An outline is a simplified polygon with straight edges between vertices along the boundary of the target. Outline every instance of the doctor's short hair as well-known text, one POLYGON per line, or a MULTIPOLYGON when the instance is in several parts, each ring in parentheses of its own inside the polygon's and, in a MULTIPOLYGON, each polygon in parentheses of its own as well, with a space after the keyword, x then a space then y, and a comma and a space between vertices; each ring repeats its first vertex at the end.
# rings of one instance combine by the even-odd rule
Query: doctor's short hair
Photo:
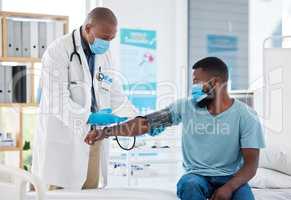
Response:
POLYGON ((111 25, 117 25, 117 18, 113 12, 108 8, 102 7, 97 7, 95 8, 89 12, 85 20, 84 25, 88 24, 92 24, 94 25, 98 23, 105 23, 111 25))
POLYGON ((207 57, 205 58, 200 60, 194 64, 192 68, 193 70, 198 69, 202 69, 212 76, 216 76, 221 78, 224 82, 227 82, 229 77, 228 73, 228 68, 226 64, 220 59, 216 57, 207 57))

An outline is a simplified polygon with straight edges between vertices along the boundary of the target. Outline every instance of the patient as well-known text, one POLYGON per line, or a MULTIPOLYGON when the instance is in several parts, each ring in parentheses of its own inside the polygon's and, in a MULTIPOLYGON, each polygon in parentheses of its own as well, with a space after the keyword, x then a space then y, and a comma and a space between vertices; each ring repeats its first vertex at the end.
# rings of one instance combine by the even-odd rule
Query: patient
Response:
POLYGON ((107 127, 86 136, 85 143, 92 144, 98 140, 112 136, 135 136, 147 133, 154 135, 161 132, 164 128, 181 123, 183 127, 182 138, 183 166, 186 171, 177 184, 177 194, 180 199, 185 200, 203 200, 207 199, 216 200, 255 200, 250 188, 248 182, 256 173, 259 157, 260 148, 265 147, 261 124, 255 112, 246 105, 238 100, 230 98, 227 88, 228 76, 228 70, 226 64, 221 60, 215 57, 208 57, 197 62, 193 67, 193 82, 191 98, 179 100, 163 110, 144 116, 138 117, 118 125, 107 127))

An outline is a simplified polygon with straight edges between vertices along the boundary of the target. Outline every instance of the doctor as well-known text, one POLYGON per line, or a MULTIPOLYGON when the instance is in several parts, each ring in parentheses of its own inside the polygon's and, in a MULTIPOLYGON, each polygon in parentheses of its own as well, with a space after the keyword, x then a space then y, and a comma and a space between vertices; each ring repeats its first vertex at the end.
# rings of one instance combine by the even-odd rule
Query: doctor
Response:
POLYGON ((95 188, 106 185, 107 181, 108 151, 108 140, 104 140, 90 147, 83 142, 87 134, 95 131, 87 123, 90 113, 105 109, 111 108, 117 115, 135 116, 135 110, 126 97, 122 92, 116 70, 112 70, 114 66, 109 49, 110 41, 114 39, 117 31, 117 19, 113 12, 107 8, 97 7, 89 13, 83 25, 79 28, 53 42, 47 49, 42 59, 41 85, 42 93, 40 104, 39 117, 37 132, 34 138, 32 172, 38 176, 52 189, 66 188, 67 189, 95 188))

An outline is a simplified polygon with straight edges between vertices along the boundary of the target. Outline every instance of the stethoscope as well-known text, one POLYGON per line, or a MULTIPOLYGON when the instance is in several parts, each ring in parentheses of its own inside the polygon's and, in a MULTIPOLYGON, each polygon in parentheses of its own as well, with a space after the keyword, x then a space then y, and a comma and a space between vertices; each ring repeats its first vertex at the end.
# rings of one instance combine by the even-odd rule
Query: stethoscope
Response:
MULTIPOLYGON (((72 62, 75 55, 78 59, 81 66, 82 66, 81 56, 80 55, 77 50, 76 43, 74 35, 76 31, 77 30, 73 30, 72 34, 73 50, 73 51, 70 56, 70 62, 72 62)), ((115 136, 116 141, 120 148, 127 151, 132 150, 135 146, 136 141, 136 137, 134 135, 134 140, 132 146, 130 148, 126 148, 121 145, 119 141, 117 136, 115 136)), ((99 67, 99 71, 96 78, 100 82, 104 80, 105 76, 102 72, 102 69, 100 65, 99 67)), ((71 83, 70 74, 70 64, 68 67, 68 75, 69 83, 71 83)), ((80 33, 81 31, 81 26, 80 28, 80 33)))
MULTIPOLYGON (((73 50, 73 51, 70 56, 70 62, 72 62, 75 55, 76 56, 77 56, 78 59, 81 66, 82 66, 81 56, 80 55, 77 50, 76 43, 74 35, 76 31, 77 30, 73 30, 72 34, 73 50)), ((101 66, 99 66, 98 73, 96 76, 96 79, 101 82, 102 81, 104 80, 105 76, 102 72, 102 70, 101 66)), ((80 28, 80 33, 81 31, 81 26, 80 28)), ((69 77, 69 82, 70 80, 70 75, 69 77)), ((68 69, 70 67, 69 65, 68 69)))

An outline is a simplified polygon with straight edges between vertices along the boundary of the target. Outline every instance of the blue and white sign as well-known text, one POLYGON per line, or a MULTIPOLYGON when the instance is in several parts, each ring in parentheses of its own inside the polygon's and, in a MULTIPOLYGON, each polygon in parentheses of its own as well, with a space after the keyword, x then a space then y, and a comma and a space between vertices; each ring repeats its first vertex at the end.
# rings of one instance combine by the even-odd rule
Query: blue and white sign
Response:
POLYGON ((141 113, 146 113, 156 109, 156 84, 157 80, 156 79, 157 74, 156 50, 157 46, 156 35, 156 31, 151 30, 129 29, 120 29, 120 38, 121 46, 120 50, 121 66, 121 70, 126 77, 129 84, 123 86, 125 91, 128 95, 129 98, 135 106, 139 109, 141 113))

